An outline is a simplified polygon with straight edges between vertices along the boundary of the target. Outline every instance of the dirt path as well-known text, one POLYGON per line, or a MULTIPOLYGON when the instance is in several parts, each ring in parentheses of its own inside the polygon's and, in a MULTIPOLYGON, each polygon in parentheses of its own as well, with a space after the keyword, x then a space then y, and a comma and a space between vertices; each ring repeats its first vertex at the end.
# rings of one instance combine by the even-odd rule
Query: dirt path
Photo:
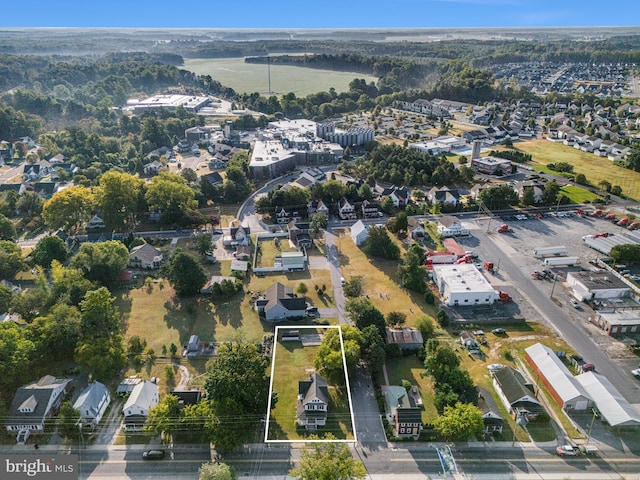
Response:
POLYGON ((179 369, 180 373, 180 382, 176 385, 175 390, 179 391, 184 390, 189 390, 188 385, 191 378, 190 373, 186 367, 181 365, 173 364, 175 366, 179 369))

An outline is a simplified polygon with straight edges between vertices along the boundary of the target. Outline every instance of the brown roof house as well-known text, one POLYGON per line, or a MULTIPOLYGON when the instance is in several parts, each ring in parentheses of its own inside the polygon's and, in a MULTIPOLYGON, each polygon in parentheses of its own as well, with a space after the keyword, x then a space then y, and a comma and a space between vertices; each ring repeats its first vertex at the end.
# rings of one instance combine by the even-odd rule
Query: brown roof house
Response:
POLYGON ((314 430, 326 424, 329 397, 326 379, 314 372, 308 380, 299 381, 299 390, 297 400, 296 418, 298 425, 303 426, 308 430, 314 430))
POLYGON ((282 320, 286 318, 295 318, 304 317, 306 313, 306 302, 305 298, 295 296, 292 288, 276 282, 266 290, 264 297, 258 299, 255 303, 255 308, 261 316, 263 316, 265 321, 274 322, 282 320))
POLYGON ((387 344, 397 344, 401 350, 416 350, 424 345, 424 341, 422 335, 419 330, 409 327, 400 328, 390 327, 386 327, 387 344))
POLYGON ((422 430, 422 422, 421 418, 422 402, 417 386, 412 386, 408 392, 403 386, 383 386, 382 388, 385 401, 385 408, 387 419, 394 427, 394 435, 407 438, 411 437, 417 440, 422 430))

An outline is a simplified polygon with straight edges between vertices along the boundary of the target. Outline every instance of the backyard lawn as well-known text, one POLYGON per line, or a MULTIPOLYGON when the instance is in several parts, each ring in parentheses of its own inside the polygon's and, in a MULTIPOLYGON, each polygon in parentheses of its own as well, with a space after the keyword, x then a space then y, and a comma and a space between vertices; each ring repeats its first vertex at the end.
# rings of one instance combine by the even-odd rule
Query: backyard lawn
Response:
MULTIPOLYGON (((303 346, 300 341, 289 341, 275 343, 274 373, 272 390, 278 394, 278 402, 270 413, 268 440, 300 440, 306 437, 304 429, 296 429, 296 410, 298 390, 298 381, 307 379, 314 371, 314 360, 318 350, 319 346, 303 346)), ((339 439, 353 439, 354 437, 346 387, 329 385, 330 400, 326 427, 314 433, 321 435, 325 432, 330 432, 339 439)), ((308 330, 304 329, 299 333, 312 333, 308 330)))

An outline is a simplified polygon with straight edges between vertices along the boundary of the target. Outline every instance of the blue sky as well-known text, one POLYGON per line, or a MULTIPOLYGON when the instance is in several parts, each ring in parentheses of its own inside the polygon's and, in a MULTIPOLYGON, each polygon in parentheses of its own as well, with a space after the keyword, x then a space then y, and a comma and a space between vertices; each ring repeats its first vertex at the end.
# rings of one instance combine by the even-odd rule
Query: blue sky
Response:
POLYGON ((327 0, 320 1, 304 0, 184 0, 180 1, 152 0, 18 0, 3 2, 1 27, 146 27, 201 28, 369 28, 392 27, 482 27, 505 26, 637 26, 640 18, 640 0, 621 0, 606 2, 591 0, 327 0))

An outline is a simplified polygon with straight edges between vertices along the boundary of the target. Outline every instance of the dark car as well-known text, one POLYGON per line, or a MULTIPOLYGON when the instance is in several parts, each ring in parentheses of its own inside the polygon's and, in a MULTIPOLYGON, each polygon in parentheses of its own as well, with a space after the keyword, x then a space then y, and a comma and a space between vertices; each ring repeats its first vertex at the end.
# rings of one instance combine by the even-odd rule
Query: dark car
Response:
POLYGON ((165 451, 162 449, 152 449, 150 450, 144 451, 142 456, 144 460, 159 460, 164 458, 165 456, 165 451))
POLYGON ((504 335, 506 333, 505 329, 501 328, 496 328, 492 330, 492 333, 496 335, 504 335))

